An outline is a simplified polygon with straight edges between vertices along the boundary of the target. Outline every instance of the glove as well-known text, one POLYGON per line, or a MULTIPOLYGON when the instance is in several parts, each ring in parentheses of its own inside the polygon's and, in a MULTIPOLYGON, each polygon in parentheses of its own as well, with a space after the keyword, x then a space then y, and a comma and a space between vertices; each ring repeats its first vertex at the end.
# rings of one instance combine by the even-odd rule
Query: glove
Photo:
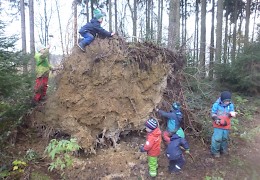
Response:
POLYGON ((229 115, 231 117, 236 117, 237 112, 230 112, 229 115))
POLYGON ((220 120, 220 125, 223 126, 227 126, 227 122, 224 120, 220 120))
POLYGON ((142 144, 139 149, 140 149, 140 152, 147 152, 144 150, 144 146, 142 144))
POLYGON ((220 126, 220 121, 221 119, 216 116, 212 116, 212 118, 218 126, 219 124, 220 126))
POLYGON ((188 150, 185 151, 186 154, 190 154, 190 151, 188 150))

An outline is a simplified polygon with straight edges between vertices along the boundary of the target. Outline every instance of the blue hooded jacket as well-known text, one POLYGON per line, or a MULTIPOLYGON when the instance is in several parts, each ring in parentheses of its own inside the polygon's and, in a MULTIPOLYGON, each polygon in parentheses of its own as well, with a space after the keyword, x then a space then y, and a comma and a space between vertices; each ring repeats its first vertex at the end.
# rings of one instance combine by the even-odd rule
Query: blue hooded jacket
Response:
POLYGON ((211 113, 212 117, 214 115, 221 116, 225 115, 223 116, 228 116, 229 113, 233 111, 234 111, 234 105, 231 101, 231 103, 227 105, 225 105, 220 99, 219 97, 215 103, 214 103, 212 107, 211 113))
POLYGON ((81 28, 79 31, 79 32, 81 35, 87 32, 91 33, 94 37, 98 34, 102 36, 108 37, 112 37, 111 34, 112 33, 107 31, 101 27, 101 23, 97 20, 99 19, 94 18, 93 19, 82 27, 81 28))
POLYGON ((171 140, 168 146, 167 145, 166 154, 169 160, 176 160, 180 158, 182 154, 182 151, 180 147, 181 145, 185 150, 189 150, 189 145, 186 139, 184 138, 179 137, 177 134, 173 134, 171 138, 171 140))
POLYGON ((170 132, 175 132, 180 128, 180 124, 182 120, 182 116, 181 112, 177 110, 173 110, 170 112, 166 112, 162 110, 159 110, 158 113, 162 116, 167 118, 168 119, 167 124, 167 131, 170 132))

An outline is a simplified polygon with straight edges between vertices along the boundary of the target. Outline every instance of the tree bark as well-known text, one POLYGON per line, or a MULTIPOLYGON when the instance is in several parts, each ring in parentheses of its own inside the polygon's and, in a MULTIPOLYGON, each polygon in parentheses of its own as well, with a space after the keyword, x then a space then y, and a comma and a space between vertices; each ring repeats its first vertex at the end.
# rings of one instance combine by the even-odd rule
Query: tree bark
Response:
POLYGON ((206 0, 202 0, 201 3, 201 27, 200 44, 200 52, 199 56, 200 64, 200 72, 201 72, 200 76, 201 78, 205 78, 206 73, 205 62, 205 58, 206 42, 206 0))
POLYGON ((236 0, 235 2, 235 6, 233 14, 234 12, 234 23, 233 28, 232 43, 231 58, 231 62, 232 64, 235 60, 236 55, 236 51, 237 39, 236 41, 237 35, 237 11, 238 7, 237 7, 238 5, 236 0))
POLYGON ((228 13, 226 13, 225 18, 225 30, 224 45, 224 49, 223 58, 224 64, 226 64, 228 60, 228 54, 229 56, 228 51, 228 45, 227 47, 228 43, 228 27, 229 29, 228 24, 228 13))
POLYGON ((158 17, 157 26, 158 24, 157 29, 157 43, 160 44, 161 44, 162 34, 162 18, 163 12, 162 14, 163 10, 163 0, 158 0, 158 17))
POLYGON ((244 41, 246 47, 247 45, 248 47, 249 37, 249 30, 250 18, 250 14, 251 0, 247 0, 246 9, 246 16, 245 31, 245 43, 244 41))
POLYGON ((179 47, 180 43, 180 7, 179 0, 170 0, 169 11, 169 19, 168 36, 168 48, 172 50, 179 47))
POLYGON ((215 0, 212 0, 212 8, 211 27, 210 48, 210 56, 209 71, 209 79, 212 80, 213 78, 213 74, 214 58, 214 29, 215 25, 214 27, 215 17, 215 0))
POLYGON ((30 48, 31 58, 32 70, 34 73, 36 66, 36 64, 34 59, 35 49, 35 40, 34 25, 34 0, 29 0, 29 11, 30 27, 30 48))
POLYGON ((193 66, 194 64, 197 68, 198 62, 198 51, 199 53, 198 46, 198 26, 199 18, 198 13, 199 15, 199 2, 200 1, 196 0, 195 10, 196 14, 195 17, 196 15, 195 20, 195 24, 194 35, 195 33, 194 40, 194 52, 193 59, 194 59, 193 66))
MULTIPOLYGON (((21 20, 21 29, 22 45, 22 53, 25 54, 26 54, 26 32, 25 17, 25 9, 24 0, 21 0, 20 3, 21 20)), ((27 63, 25 62, 23 62, 23 73, 27 73, 28 72, 27 63)))
POLYGON ((112 32, 112 4, 111 0, 109 0, 108 4, 109 2, 108 6, 109 4, 109 31, 112 32))
POLYGON ((223 13, 223 0, 218 0, 217 5, 217 19, 216 36, 216 49, 215 58, 215 62, 221 63, 222 46, 222 29, 223 13))
POLYGON ((63 30, 62 32, 61 22, 59 8, 58 4, 58 0, 54 0, 56 1, 56 8, 58 16, 59 27, 60 33, 60 41, 62 49, 62 55, 64 59, 65 53, 63 39, 63 32, 62 34, 63 30))
POLYGON ((119 31, 118 30, 118 25, 117 12, 118 14, 117 9, 117 0, 115 0, 115 32, 119 31))
POLYGON ((74 23, 74 29, 73 27, 74 31, 74 44, 75 46, 78 42, 78 38, 77 34, 78 36, 77 23, 77 2, 78 1, 74 0, 73 5, 73 9, 74 23))

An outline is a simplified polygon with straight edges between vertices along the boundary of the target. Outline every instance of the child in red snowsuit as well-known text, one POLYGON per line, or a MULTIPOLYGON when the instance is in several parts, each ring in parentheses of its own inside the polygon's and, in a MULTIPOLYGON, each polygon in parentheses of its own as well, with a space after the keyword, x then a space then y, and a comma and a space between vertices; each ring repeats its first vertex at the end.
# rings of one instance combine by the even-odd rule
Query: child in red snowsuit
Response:
POLYGON ((157 176, 158 161, 158 157, 160 153, 161 139, 161 131, 158 126, 158 121, 152 118, 146 121, 145 125, 147 133, 146 142, 144 146, 143 144, 140 148, 140 151, 143 152, 147 152, 148 158, 149 173, 151 177, 153 177, 157 176))

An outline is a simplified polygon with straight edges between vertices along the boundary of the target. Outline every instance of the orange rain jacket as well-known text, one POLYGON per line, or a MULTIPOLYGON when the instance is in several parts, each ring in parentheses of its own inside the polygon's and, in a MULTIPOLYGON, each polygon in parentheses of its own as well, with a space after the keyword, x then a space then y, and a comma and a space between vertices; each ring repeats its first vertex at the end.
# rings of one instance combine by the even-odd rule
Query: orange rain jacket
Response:
POLYGON ((152 131, 153 132, 148 133, 146 138, 146 142, 144 146, 144 150, 148 152, 146 153, 150 156, 155 156, 153 157, 159 156, 160 152, 161 140, 161 131, 157 126, 157 128, 152 131))

